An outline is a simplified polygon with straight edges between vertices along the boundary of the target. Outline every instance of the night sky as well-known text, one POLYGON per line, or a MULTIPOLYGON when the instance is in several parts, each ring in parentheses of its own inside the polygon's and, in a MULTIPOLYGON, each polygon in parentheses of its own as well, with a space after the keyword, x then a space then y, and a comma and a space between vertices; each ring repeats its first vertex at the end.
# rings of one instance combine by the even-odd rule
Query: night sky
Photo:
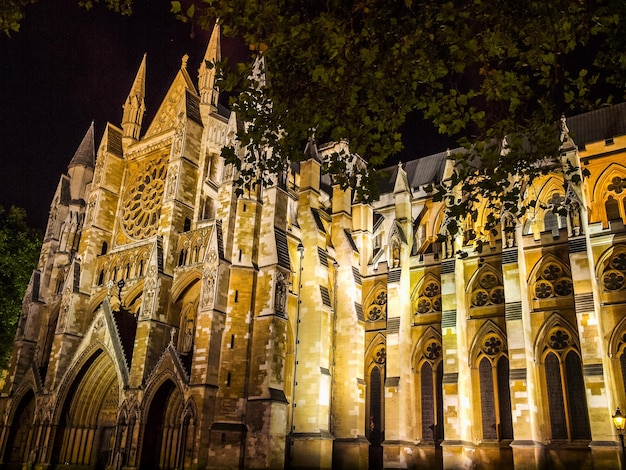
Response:
POLYGON ((61 174, 67 171, 67 166, 93 119, 95 123, 97 146, 107 121, 120 125, 123 105, 143 56, 147 52, 146 105, 147 111, 144 121, 144 132, 151 120, 180 66, 182 56, 189 53, 188 70, 194 81, 211 33, 198 30, 191 39, 191 26, 177 21, 169 11, 169 1, 136 1, 134 16, 123 17, 99 6, 88 12, 77 6, 77 0, 49 1, 43 0, 28 9, 21 31, 10 38, 0 37, 0 205, 24 207, 27 211, 29 224, 44 229, 50 204, 61 174))
MULTIPOLYGON (((135 0, 134 15, 123 17, 98 4, 91 12, 78 7, 78 0, 41 0, 28 9, 21 30, 10 38, 0 37, 0 205, 7 207, 15 205, 26 209, 30 225, 44 230, 50 204, 60 177, 64 173, 92 120, 95 124, 97 147, 107 121, 120 126, 123 106, 144 53, 147 53, 146 103, 147 111, 142 127, 145 131, 178 70, 184 53, 189 55, 188 71, 194 81, 211 33, 197 29, 193 38, 191 26, 176 20, 170 12, 170 1, 135 0)), ((428 132, 426 137, 412 133, 408 127, 406 134, 411 158, 445 150, 445 145, 438 141, 434 132, 428 132)), ((231 55, 239 45, 222 37, 223 56, 231 55)))

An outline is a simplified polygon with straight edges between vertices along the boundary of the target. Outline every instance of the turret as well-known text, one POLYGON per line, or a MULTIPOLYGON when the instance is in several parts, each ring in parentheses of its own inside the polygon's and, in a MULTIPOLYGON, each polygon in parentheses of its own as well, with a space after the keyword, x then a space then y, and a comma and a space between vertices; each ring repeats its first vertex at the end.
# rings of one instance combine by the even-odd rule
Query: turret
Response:
POLYGON ((70 178, 70 196, 71 200, 78 200, 85 199, 86 186, 92 182, 95 165, 95 151, 94 124, 93 121, 82 140, 73 157, 68 166, 68 174, 70 178))
POLYGON ((123 106, 122 126, 123 130, 123 146, 125 148, 134 141, 138 140, 140 135, 143 118, 145 111, 145 86, 146 64, 146 56, 145 53, 136 76, 129 94, 123 106))
POLYGON ((215 64, 221 60, 220 28, 218 19, 215 24, 209 43, 199 70, 199 81, 198 83, 201 100, 201 115, 205 116, 217 110, 219 94, 219 88, 215 85, 216 71, 215 64))

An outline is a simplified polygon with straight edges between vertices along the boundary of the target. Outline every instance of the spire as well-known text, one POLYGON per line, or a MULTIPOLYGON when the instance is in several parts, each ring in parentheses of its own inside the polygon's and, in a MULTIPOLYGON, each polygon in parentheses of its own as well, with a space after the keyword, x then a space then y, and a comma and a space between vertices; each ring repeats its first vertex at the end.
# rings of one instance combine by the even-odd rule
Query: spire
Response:
POLYGON ((95 153, 94 122, 92 121, 90 126, 82 140, 73 157, 68 166, 68 169, 80 165, 91 168, 94 168, 95 153))
POLYGON ((219 96, 219 89, 215 85, 215 79, 216 73, 215 64, 221 60, 221 44, 219 18, 215 23, 205 55, 199 70, 199 90, 201 98, 201 106, 211 106, 216 110, 219 96))
POLYGON ((145 101, 144 103, 145 94, 146 57, 145 53, 130 92, 123 107, 123 116, 122 120, 123 136, 126 139, 138 140, 141 130, 141 126, 145 110, 145 101))

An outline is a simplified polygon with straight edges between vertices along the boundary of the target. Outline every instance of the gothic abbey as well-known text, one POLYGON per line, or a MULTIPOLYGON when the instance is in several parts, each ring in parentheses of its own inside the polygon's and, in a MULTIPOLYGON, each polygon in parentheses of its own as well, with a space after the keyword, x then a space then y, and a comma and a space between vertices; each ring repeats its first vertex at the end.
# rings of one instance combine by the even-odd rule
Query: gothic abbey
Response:
MULTIPOLYGON (((564 181, 562 171, 546 175, 526 192, 541 203, 521 221, 504 212, 499 236, 482 236, 482 221, 440 245, 436 235, 447 232, 443 209, 423 188, 451 171, 445 152, 393 167, 380 199, 371 205, 359 202, 321 173, 321 160, 333 147, 308 144, 308 160, 293 166, 282 182, 239 198, 234 191, 235 170, 220 157, 221 146, 233 140, 238 124, 235 115, 219 105, 213 70, 201 64, 197 89, 184 61, 152 122, 143 133, 145 56, 123 109, 121 128, 109 123, 97 148, 92 125, 58 184, 38 265, 26 293, 10 366, 0 394, 0 466, 11 468, 205 469, 210 468, 470 468, 618 468, 621 451, 611 416, 626 404, 626 104, 570 118, 563 127, 561 159, 590 170, 581 184, 564 181), (554 214, 552 207, 565 203, 569 214, 554 214), (467 234, 483 237, 480 246, 467 234)), ((205 59, 220 58, 219 30, 215 27, 205 59)))

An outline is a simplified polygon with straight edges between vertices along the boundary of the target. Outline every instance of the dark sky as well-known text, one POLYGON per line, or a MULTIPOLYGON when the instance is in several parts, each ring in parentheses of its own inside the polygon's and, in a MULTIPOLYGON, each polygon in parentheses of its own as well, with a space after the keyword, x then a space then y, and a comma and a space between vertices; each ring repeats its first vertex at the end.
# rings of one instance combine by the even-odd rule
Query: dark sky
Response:
MULTIPOLYGON (((197 80, 197 72, 211 33, 197 29, 192 39, 190 25, 177 21, 170 12, 170 1, 135 0, 135 13, 129 17, 123 17, 99 5, 89 12, 77 6, 78 0, 40 0, 29 8, 20 32, 10 38, 0 37, 0 205, 7 207, 14 205, 26 208, 30 225, 44 229, 50 204, 61 174, 67 171, 67 166, 91 122, 95 121, 97 147, 107 121, 120 126, 123 106, 144 53, 147 53, 146 105, 148 109, 142 126, 145 131, 179 68, 182 56, 189 53, 188 70, 192 79, 197 80)), ((413 133, 408 125, 405 135, 411 158, 444 150, 445 146, 431 131, 413 133)), ((222 37, 223 56, 231 55, 237 44, 222 37)))
POLYGON ((97 146, 107 121, 120 125, 122 108, 144 53, 147 53, 146 105, 147 113, 144 119, 144 131, 151 120, 180 66, 182 56, 189 53, 188 70, 194 81, 210 36, 209 32, 199 31, 191 38, 191 27, 176 20, 169 10, 169 1, 136 0, 135 13, 132 17, 123 17, 98 6, 89 12, 77 6, 78 0, 41 0, 27 10, 27 15, 20 32, 10 38, 0 37, 0 205, 25 207, 30 224, 41 228, 45 226, 49 206, 61 174, 67 171, 67 166, 91 122, 95 121, 97 146))

